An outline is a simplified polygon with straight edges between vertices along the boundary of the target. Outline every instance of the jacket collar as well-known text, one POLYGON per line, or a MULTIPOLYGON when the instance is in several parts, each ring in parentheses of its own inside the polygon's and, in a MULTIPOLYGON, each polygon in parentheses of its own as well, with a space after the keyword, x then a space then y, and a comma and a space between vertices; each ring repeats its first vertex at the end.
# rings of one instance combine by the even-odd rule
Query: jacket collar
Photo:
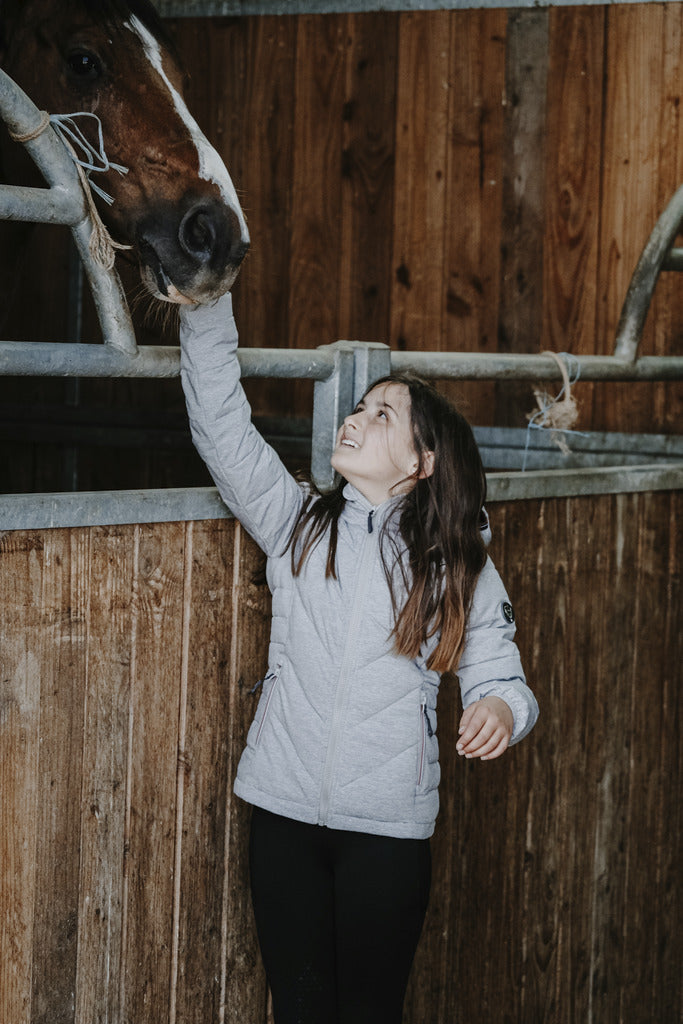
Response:
POLYGON ((365 521, 372 512, 374 525, 381 525, 401 501, 402 495, 390 498, 378 505, 374 505, 352 484, 346 483, 342 493, 347 502, 345 507, 354 518, 357 516, 365 521))

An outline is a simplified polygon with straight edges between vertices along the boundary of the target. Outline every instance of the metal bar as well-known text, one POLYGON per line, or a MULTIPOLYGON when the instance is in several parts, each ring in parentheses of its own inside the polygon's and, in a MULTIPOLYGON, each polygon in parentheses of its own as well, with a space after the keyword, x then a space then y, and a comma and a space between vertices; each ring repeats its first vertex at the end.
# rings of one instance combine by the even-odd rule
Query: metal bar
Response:
POLYGON ((73 226, 83 218, 83 209, 82 196, 78 197, 61 186, 56 186, 50 189, 8 185, 2 184, 0 188, 0 219, 73 226))
POLYGON ((625 467, 648 464, 683 463, 683 436, 614 433, 610 432, 558 432, 567 447, 567 451, 562 451, 554 439, 558 434, 549 429, 490 428, 475 426, 473 430, 484 465, 487 469, 506 470, 561 470, 596 467, 625 467))
MULTIPOLYGON (((54 494, 0 495, 0 531, 84 527, 231 518, 231 514, 213 487, 54 494)), ((567 471, 487 474, 488 502, 555 498, 607 494, 678 490, 683 488, 683 462, 673 466, 643 466, 624 470, 618 467, 567 471)))
MULTIPOLYGON (((170 377, 179 375, 179 348, 175 346, 143 346, 132 356, 95 344, 71 344, 56 342, 28 343, 0 340, 0 376, 64 376, 72 374, 89 377, 170 377)), ((391 369, 410 370, 428 378, 471 380, 493 379, 545 381, 562 380, 556 361, 543 354, 484 354, 461 352, 391 352, 391 369)), ((239 358, 244 376, 324 380, 332 371, 332 357, 324 355, 327 345, 317 349, 240 349, 239 358)), ((651 381, 683 379, 683 356, 642 357, 633 363, 608 356, 576 356, 575 361, 583 381, 651 381)), ((383 371, 385 362, 382 350, 373 350, 371 366, 383 371)), ((337 343, 360 352, 360 343, 337 343)), ((371 382, 367 371, 359 371, 359 378, 371 382)))
POLYGON ((354 341, 341 343, 352 346, 354 355, 354 375, 352 403, 354 407, 375 381, 391 372, 391 350, 386 344, 372 342, 368 343, 354 341))
MULTIPOLYGON (((236 16, 358 13, 374 11, 403 11, 485 9, 510 6, 508 0, 155 0, 155 4, 163 17, 193 17, 236 16)), ((521 8, 604 4, 604 0, 516 0, 515 7, 521 8)), ((612 0, 618 4, 635 3, 639 0, 612 0)), ((644 0, 651 3, 656 0, 644 0)))
POLYGON ((683 248, 672 248, 668 253, 663 262, 662 267, 662 271, 683 271, 683 248))
MULTIPOLYGON (((57 205, 62 204, 65 200, 55 198, 57 194, 70 193, 74 206, 80 207, 80 216, 76 215, 72 223, 72 233, 91 288, 105 345, 133 355, 137 347, 128 307, 118 275, 114 269, 107 270, 94 261, 89 246, 92 230, 92 222, 87 211, 79 177, 71 155, 50 126, 35 137, 23 143, 49 186, 57 205)), ((13 133, 23 135, 37 130, 43 122, 43 114, 13 80, 0 68, 0 115, 13 133)), ((48 202, 47 198, 39 198, 37 202, 45 207, 48 202)))
MULTIPOLYGON (((561 380, 561 373, 554 359, 544 354, 511 354, 451 352, 392 352, 392 368, 403 371, 408 370, 429 378, 472 380, 494 379, 499 380, 561 380)), ((642 357, 635 362, 604 356, 581 355, 572 357, 572 367, 577 366, 582 381, 650 381, 683 379, 683 356, 642 357)))
POLYGON ((683 489, 683 462, 672 465, 645 465, 634 467, 606 467, 566 470, 521 472, 496 472, 487 474, 487 501, 525 500, 623 493, 646 492, 683 489))
POLYGON ((335 474, 330 464, 330 460, 339 427, 344 417, 352 410, 354 401, 353 387, 354 377, 354 348, 343 341, 326 346, 321 346, 321 350, 332 356, 334 369, 327 379, 317 381, 314 387, 311 468, 311 475, 317 487, 322 491, 330 490, 334 486, 335 474))
POLYGON ((619 359, 635 360, 639 343, 657 280, 666 258, 677 236, 683 217, 683 184, 676 191, 658 220, 644 248, 631 280, 617 327, 614 354, 619 359))
MULTIPOLYGON (((71 344, 55 342, 33 343, 2 341, 0 345, 0 376, 41 376, 50 377, 75 375, 89 378, 112 377, 166 378, 180 376, 180 348, 176 346, 141 346, 133 356, 121 352, 110 346, 95 344, 71 344)), ((243 376, 257 378, 271 378, 324 380, 334 371, 334 359, 325 350, 241 349, 238 356, 243 376)))
MULTIPOLYGON (((609 453, 613 457, 636 453, 646 461, 663 457, 683 462, 683 435, 653 434, 639 434, 605 431, 573 431, 565 434, 568 443, 574 451, 590 453, 609 453)), ((498 449, 520 451, 527 450, 540 452, 557 451, 557 445, 553 438, 554 430, 545 428, 529 430, 522 428, 473 426, 473 430, 478 444, 494 451, 498 449)))

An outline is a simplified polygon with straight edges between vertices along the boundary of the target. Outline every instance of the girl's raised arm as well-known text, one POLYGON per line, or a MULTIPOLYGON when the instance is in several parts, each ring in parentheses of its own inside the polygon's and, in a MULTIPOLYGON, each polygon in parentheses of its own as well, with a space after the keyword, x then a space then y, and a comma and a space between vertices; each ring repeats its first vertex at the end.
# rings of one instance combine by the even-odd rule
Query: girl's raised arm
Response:
POLYGON ((210 471, 223 500, 266 554, 279 554, 284 548, 303 501, 302 489, 253 425, 250 407, 241 385, 237 355, 238 335, 232 311, 232 296, 228 292, 212 305, 180 307, 181 376, 194 444, 210 471))

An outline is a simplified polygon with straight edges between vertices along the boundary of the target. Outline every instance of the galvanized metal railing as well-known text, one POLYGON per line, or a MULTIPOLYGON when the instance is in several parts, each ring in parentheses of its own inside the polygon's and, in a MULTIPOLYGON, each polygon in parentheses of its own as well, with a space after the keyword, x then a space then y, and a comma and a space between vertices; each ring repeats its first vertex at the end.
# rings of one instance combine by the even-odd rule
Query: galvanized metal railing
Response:
MULTIPOLYGON (((0 186, 0 218, 4 219, 69 225, 93 294, 104 341, 108 348, 130 359, 138 350, 126 300, 117 273, 96 263, 89 248, 93 225, 75 164, 65 146, 50 126, 41 131, 45 116, 9 76, 0 69, 0 114, 12 135, 27 136, 38 133, 23 143, 48 184, 48 188, 34 188, 6 185, 0 186)), ((12 373, 12 354, 16 349, 16 343, 11 345, 7 358, 7 372, 12 373)), ((36 361, 45 355, 36 353, 36 361)))
MULTIPOLYGON (((0 375, 20 376, 165 378, 179 376, 180 354, 178 346, 137 346, 122 286, 114 269, 106 270, 93 260, 89 247, 92 224, 73 159, 50 126, 24 144, 48 183, 47 189, 0 185, 0 217, 69 225, 94 297, 104 341, 104 345, 0 341, 0 375)), ((241 349, 239 357, 243 377, 314 380, 311 471, 318 486, 325 490, 333 483, 329 458, 339 424, 371 382, 394 369, 414 371, 426 377, 465 380, 504 380, 557 381, 563 379, 557 361, 546 354, 482 354, 463 352, 393 352, 386 344, 340 341, 311 350, 241 349)), ((683 251, 670 249, 683 216, 683 185, 664 212, 643 254, 624 305, 613 356, 571 356, 582 381, 639 381, 680 380, 683 376, 683 356, 637 357, 637 346, 657 276, 662 268, 683 268, 683 251)), ((20 88, 0 69, 0 113, 14 134, 30 136, 45 118, 20 88)), ((533 474, 526 474, 527 487, 533 487, 533 474)), ((672 480, 670 466, 665 480, 672 480)))

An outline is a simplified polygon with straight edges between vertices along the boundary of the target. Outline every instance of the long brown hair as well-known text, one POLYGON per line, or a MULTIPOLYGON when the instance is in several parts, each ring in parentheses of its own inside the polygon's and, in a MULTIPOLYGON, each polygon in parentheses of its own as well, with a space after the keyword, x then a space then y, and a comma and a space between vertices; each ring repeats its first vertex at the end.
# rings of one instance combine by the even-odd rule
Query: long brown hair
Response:
MULTIPOLYGON (((417 657, 424 642, 439 632, 439 641, 428 661, 428 667, 440 672, 455 671, 462 652, 468 615, 478 576, 487 558, 481 531, 482 511, 486 494, 486 480, 480 456, 470 425, 452 403, 427 382, 411 374, 391 374, 374 382, 369 391, 380 384, 397 383, 408 387, 413 441, 418 460, 413 486, 402 495, 381 529, 380 548, 394 613, 393 637, 397 652, 409 658, 417 657), (431 474, 423 476, 425 453, 434 452, 434 465, 431 474), (407 595, 401 604, 398 594, 407 595)), ((339 517, 345 505, 343 478, 328 494, 312 494, 303 507, 290 538, 292 572, 298 576, 311 550, 328 534, 326 577, 336 578, 336 555, 339 517)))

